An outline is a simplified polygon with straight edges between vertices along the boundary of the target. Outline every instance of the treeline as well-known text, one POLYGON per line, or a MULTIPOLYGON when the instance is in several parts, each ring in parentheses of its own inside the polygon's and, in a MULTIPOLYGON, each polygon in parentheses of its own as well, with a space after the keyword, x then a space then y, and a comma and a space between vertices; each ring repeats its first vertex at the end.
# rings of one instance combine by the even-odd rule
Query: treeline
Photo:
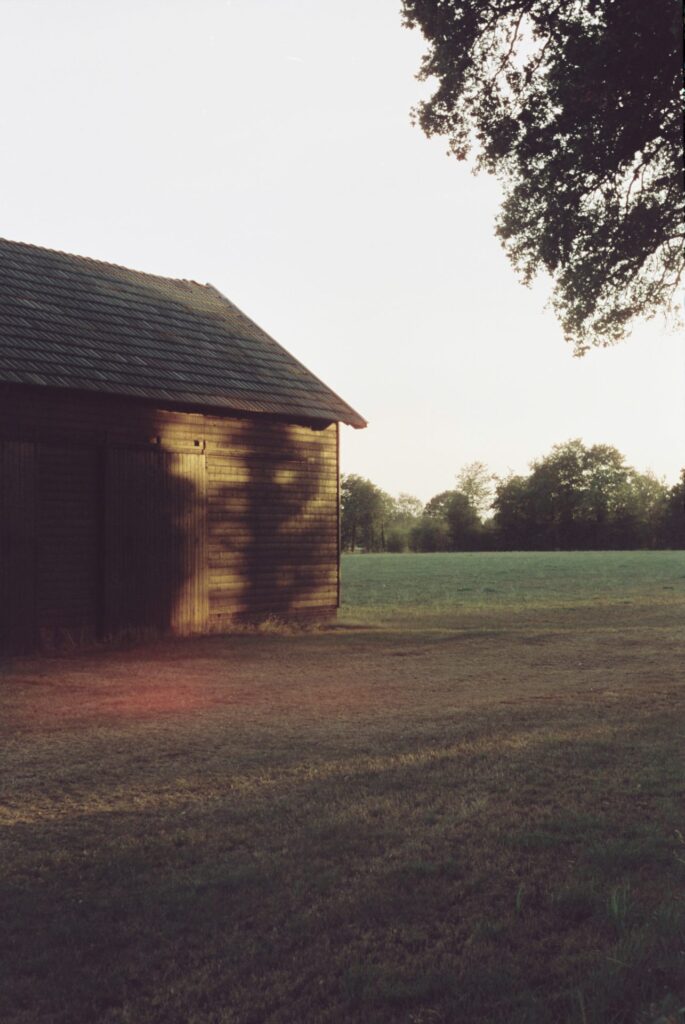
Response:
POLYGON ((402 493, 395 499, 368 480, 353 474, 341 477, 341 541, 344 550, 404 552, 515 550, 589 550, 657 548, 685 548, 685 468, 678 483, 671 488, 650 472, 641 473, 626 465, 624 456, 612 445, 587 446, 578 439, 554 446, 548 455, 530 465, 530 474, 498 478, 481 462, 470 463, 456 476, 456 487, 435 496, 424 506, 417 497, 402 493))

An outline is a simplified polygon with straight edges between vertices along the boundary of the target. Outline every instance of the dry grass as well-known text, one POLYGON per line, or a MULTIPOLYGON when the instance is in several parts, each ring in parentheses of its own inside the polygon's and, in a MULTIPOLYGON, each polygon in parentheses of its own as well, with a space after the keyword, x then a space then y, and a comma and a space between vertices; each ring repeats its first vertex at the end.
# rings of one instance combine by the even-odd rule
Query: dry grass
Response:
POLYGON ((683 599, 587 607, 404 611, 356 622, 352 611, 332 630, 209 639, 6 664, 0 690, 3 754, 1 957, 7 971, 0 998, 2 1024, 278 1022, 576 1022, 582 1024, 681 1022, 685 1003, 683 599))

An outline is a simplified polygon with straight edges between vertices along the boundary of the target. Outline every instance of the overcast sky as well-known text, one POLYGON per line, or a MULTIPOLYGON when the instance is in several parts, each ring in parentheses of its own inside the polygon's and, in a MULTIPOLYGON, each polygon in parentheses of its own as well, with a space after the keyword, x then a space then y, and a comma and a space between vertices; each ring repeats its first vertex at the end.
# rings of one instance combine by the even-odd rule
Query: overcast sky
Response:
POLYGON ((546 281, 529 290, 519 285, 492 231, 499 198, 497 185, 445 156, 445 141, 428 142, 408 117, 423 88, 414 79, 423 47, 421 36, 403 29, 396 0, 40 0, 0 0, 0 139, 0 235, 161 274, 213 283, 371 422, 367 430, 342 432, 343 471, 361 473, 392 493, 411 491, 423 499, 452 486, 459 467, 478 458, 498 473, 525 471, 530 460, 570 437, 616 445, 639 470, 650 468, 673 483, 685 461, 685 359, 682 339, 656 322, 639 327, 627 344, 574 359, 546 302, 546 281))

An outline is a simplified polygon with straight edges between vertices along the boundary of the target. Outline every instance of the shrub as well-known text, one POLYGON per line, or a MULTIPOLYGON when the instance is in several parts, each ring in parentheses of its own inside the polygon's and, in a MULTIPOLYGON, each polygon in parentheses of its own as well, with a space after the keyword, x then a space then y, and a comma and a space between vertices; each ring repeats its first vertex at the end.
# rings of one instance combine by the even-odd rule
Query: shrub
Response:
POLYGON ((409 543, 411 550, 419 552, 427 552, 446 551, 450 550, 450 538, 449 529, 445 521, 424 516, 421 521, 410 531, 409 543))
POLYGON ((408 550, 408 531, 397 528, 391 528, 386 535, 386 551, 393 553, 400 553, 408 550))

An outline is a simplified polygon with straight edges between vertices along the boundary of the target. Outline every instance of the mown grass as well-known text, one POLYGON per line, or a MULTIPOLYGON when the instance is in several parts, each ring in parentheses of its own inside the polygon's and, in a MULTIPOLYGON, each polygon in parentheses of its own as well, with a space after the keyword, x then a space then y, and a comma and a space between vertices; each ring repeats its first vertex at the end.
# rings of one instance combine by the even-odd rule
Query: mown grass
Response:
POLYGON ((0 991, 2 1024, 149 1024, 299 1022, 511 1022, 521 1024, 680 1024, 685 1018, 685 735, 682 625, 685 602, 676 590, 665 601, 654 583, 602 598, 602 611, 573 597, 539 608, 533 600, 466 608, 423 599, 397 607, 412 585, 409 558, 400 593, 368 615, 361 600, 333 630, 287 635, 245 635, 46 660, 21 660, 6 668, 0 687, 0 721, 5 732, 0 958, 6 972, 0 991))

